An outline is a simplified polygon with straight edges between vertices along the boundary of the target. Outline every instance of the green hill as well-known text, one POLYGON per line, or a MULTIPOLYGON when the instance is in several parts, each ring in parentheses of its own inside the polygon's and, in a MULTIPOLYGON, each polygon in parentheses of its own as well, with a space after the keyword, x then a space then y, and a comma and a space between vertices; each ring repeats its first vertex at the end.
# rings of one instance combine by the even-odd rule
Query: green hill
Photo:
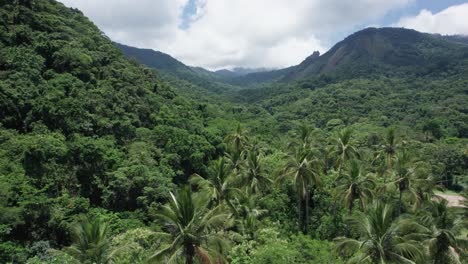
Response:
POLYGON ((28 1, 0 1, 0 220, 0 239, 11 241, 0 246, 0 262, 4 263, 14 258, 20 262, 22 251, 14 252, 15 245, 24 245, 33 240, 51 240, 60 244, 68 241, 65 222, 69 217, 89 208, 99 206, 119 211, 140 209, 147 210, 164 200, 176 182, 184 181, 193 172, 202 173, 208 160, 219 151, 222 135, 205 129, 210 114, 206 104, 198 103, 179 96, 150 70, 127 60, 106 36, 78 10, 66 8, 62 3, 46 0, 28 1))
POLYGON ((186 65, 169 55, 161 52, 148 49, 142 49, 115 43, 116 46, 122 51, 125 56, 159 72, 163 79, 170 81, 175 88, 187 94, 190 94, 191 90, 195 88, 195 93, 199 90, 205 90, 205 92, 215 93, 224 93, 239 89, 240 88, 225 82, 224 76, 218 74, 199 67, 191 67, 186 65), (183 80, 196 87, 188 88, 186 84, 179 84, 175 79, 183 80))
POLYGON ((380 29, 370 28, 355 33, 338 43, 326 53, 320 56, 316 54, 308 58, 298 65, 291 68, 287 74, 275 83, 262 89, 248 89, 237 92, 241 97, 250 102, 260 103, 287 131, 297 122, 305 120, 323 128, 329 120, 338 120, 347 124, 362 122, 388 126, 402 124, 421 129, 423 125, 431 120, 436 120, 445 130, 447 135, 466 138, 468 120, 466 102, 468 98, 466 93, 468 70, 468 46, 447 37, 422 33, 412 30, 393 28, 380 29))
POLYGON ((288 81, 306 78, 321 74, 338 75, 342 78, 346 78, 376 74, 386 74, 390 75, 427 74, 434 70, 438 70, 447 66, 451 62, 467 56, 468 46, 443 39, 440 36, 422 33, 412 30, 397 28, 368 28, 351 35, 331 48, 328 52, 313 60, 305 60, 284 78, 288 81))
POLYGON ((324 75, 335 78, 348 79, 372 75, 405 76, 411 75, 415 76, 431 74, 435 71, 441 72, 449 68, 456 68, 453 64, 468 56, 468 46, 466 46, 466 36, 443 36, 423 33, 401 28, 367 28, 351 35, 336 44, 326 53, 321 55, 317 52, 311 55, 298 65, 283 69, 249 74, 235 78, 230 82, 234 84, 248 86, 252 84, 277 82, 282 83, 318 77, 324 75))
POLYGON ((434 190, 447 189, 461 197, 467 194, 468 149, 468 51, 463 38, 423 34, 416 31, 390 28, 361 30, 340 42, 325 54, 313 53, 299 65, 274 71, 249 73, 246 69, 214 73, 199 67, 190 67, 163 53, 115 44, 78 10, 69 8, 54 0, 0 0, 0 263, 54 264, 89 263, 242 263, 250 264, 291 263, 446 263, 458 258, 464 264, 468 256, 464 207, 452 208, 437 196, 434 190))

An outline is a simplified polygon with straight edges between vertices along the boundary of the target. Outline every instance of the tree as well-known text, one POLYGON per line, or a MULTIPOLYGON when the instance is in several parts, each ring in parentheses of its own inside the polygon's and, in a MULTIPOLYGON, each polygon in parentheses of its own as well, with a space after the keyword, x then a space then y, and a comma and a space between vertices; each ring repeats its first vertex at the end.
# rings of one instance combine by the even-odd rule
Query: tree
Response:
POLYGON ((261 197, 256 194, 249 194, 243 193, 239 198, 238 202, 235 204, 237 213, 236 218, 236 222, 243 235, 248 234, 251 238, 255 237, 258 228, 259 218, 265 214, 268 210, 262 209, 258 206, 258 202, 261 197))
POLYGON ((396 184, 399 193, 398 204, 398 214, 402 214, 403 199, 403 195, 407 193, 409 200, 413 201, 414 208, 417 208, 421 204, 423 200, 427 200, 431 197, 434 186, 432 179, 429 176, 429 171, 425 169, 422 163, 413 161, 409 152, 403 151, 396 155, 395 165, 393 171, 395 179, 393 183, 396 184))
POLYGON ((462 220, 462 216, 457 215, 457 209, 448 207, 448 202, 444 199, 440 199, 433 201, 429 201, 419 217, 420 222, 429 229, 427 243, 430 255, 433 263, 441 264, 460 263, 459 258, 459 252, 463 251, 459 244, 466 244, 468 240, 462 237, 457 237, 460 233, 467 225, 466 220, 462 220))
POLYGON ((336 248, 341 254, 351 256, 350 263, 414 263, 419 260, 423 259, 425 251, 421 241, 423 233, 428 230, 409 218, 400 217, 395 219, 391 205, 375 202, 365 213, 359 212, 348 220, 350 228, 358 234, 360 238, 356 239, 345 237, 339 237, 335 239, 336 244, 336 248))
POLYGON ((223 236, 217 232, 223 228, 228 227, 231 220, 231 215, 225 211, 222 205, 217 206, 212 209, 208 208, 209 200, 206 196, 200 195, 195 198, 189 186, 185 186, 179 190, 176 194, 170 193, 171 198, 169 204, 162 207, 161 211, 157 216, 165 222, 167 233, 160 233, 161 239, 167 239, 168 243, 163 245, 160 250, 150 257, 149 262, 160 263, 176 263, 182 256, 187 264, 192 264, 196 258, 203 263, 213 263, 213 259, 219 263, 223 262, 225 252, 227 243, 223 236))
POLYGON ((290 179, 295 187, 298 201, 298 224, 299 230, 306 234, 308 231, 310 190, 310 188, 314 186, 320 186, 320 179, 321 167, 320 162, 312 157, 310 150, 298 150, 293 154, 288 156, 286 163, 283 168, 279 173, 279 177, 277 178, 277 182, 281 182, 285 179, 290 179))
POLYGON ((245 131, 242 127, 240 123, 239 123, 234 133, 230 134, 225 137, 225 141, 229 144, 228 149, 227 156, 233 167, 233 169, 237 172, 239 171, 245 154, 244 150, 246 145, 248 141, 248 138, 245 131))
POLYGON ((109 234, 109 225, 97 217, 93 218, 88 218, 83 220, 74 226, 72 230, 72 240, 73 242, 71 246, 63 249, 63 252, 71 256, 81 263, 87 264, 98 263, 112 263, 112 260, 115 255, 120 249, 113 249, 111 246, 111 240, 109 234))
POLYGON ((429 140, 431 136, 435 138, 436 139, 440 139, 443 135, 443 133, 439 123, 437 121, 433 120, 426 122, 423 126, 422 130, 425 134, 426 138, 426 141, 430 141, 429 140))
POLYGON ((353 201, 358 200, 361 208, 363 210, 365 205, 373 198, 373 190, 375 187, 375 182, 370 175, 365 175, 361 166, 357 160, 351 160, 348 167, 347 171, 338 177, 337 181, 338 185, 336 189, 338 196, 348 210, 349 210, 350 215, 355 202, 353 201))
MULTIPOLYGON (((375 155, 374 160, 375 161, 384 158, 386 167, 385 169, 388 173, 389 172, 393 169, 394 157, 396 153, 396 151, 399 147, 400 145, 395 136, 395 131, 393 128, 389 128, 384 138, 383 143, 380 147, 380 148, 375 155)), ((384 183, 386 183, 387 179, 388 178, 384 178, 384 183)))
POLYGON ((349 128, 345 128, 339 132, 337 137, 335 139, 335 143, 336 143, 334 151, 336 158, 336 165, 338 168, 339 173, 341 173, 341 168, 345 165, 346 161, 351 158, 360 156, 358 151, 354 144, 353 139, 352 141, 353 131, 349 128))
POLYGON ((242 191, 236 187, 236 179, 233 174, 230 167, 225 161, 225 157, 221 157, 213 163, 212 171, 212 175, 208 180, 199 175, 195 174, 190 177, 189 182, 193 185, 197 186, 201 190, 206 193, 215 204, 219 205, 225 202, 234 210, 235 210, 234 206, 232 205, 231 200, 235 195, 242 191))
POLYGON ((265 175, 261 165, 261 154, 256 150, 252 150, 248 152, 246 162, 243 168, 243 186, 246 186, 248 193, 258 193, 262 190, 267 188, 269 183, 272 183, 272 180, 265 175))

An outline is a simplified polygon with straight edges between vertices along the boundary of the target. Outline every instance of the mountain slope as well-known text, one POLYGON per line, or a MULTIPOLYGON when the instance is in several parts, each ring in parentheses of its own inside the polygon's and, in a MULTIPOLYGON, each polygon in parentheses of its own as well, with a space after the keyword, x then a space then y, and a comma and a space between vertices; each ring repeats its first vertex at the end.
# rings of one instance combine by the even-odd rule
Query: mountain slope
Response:
POLYGON ((467 88, 468 72, 468 45, 436 35, 425 34, 412 30, 391 28, 377 29, 370 28, 355 33, 336 45, 329 51, 321 56, 317 53, 296 66, 291 67, 285 77, 265 88, 244 90, 237 92, 248 102, 261 104, 283 127, 283 131, 287 131, 304 120, 322 129, 330 125, 361 123, 383 126, 402 125, 418 129, 431 122, 437 123, 451 137, 468 138, 468 110, 465 104, 468 100, 467 88))
MULTIPOLYGON (((67 8, 59 2, 49 0, 19 1, 0 1, 0 198, 0 242, 11 241, 8 247, 0 247, 0 263, 12 262, 14 252, 8 252, 35 240, 54 241, 62 246, 68 242, 67 225, 76 219, 72 217, 96 207, 114 210, 145 210, 163 201, 175 184, 195 172, 202 174, 210 157, 215 154, 223 135, 205 129, 208 116, 207 106, 179 96, 149 70, 126 59, 107 37, 78 10, 67 8)), ((15 256, 14 263, 26 263, 15 256)))
POLYGON ((323 55, 315 52, 298 65, 278 70, 252 73, 232 78, 229 82, 236 85, 249 86, 253 84, 264 84, 277 82, 284 83, 305 79, 316 78, 324 75, 336 78, 347 79, 359 76, 387 74, 400 75, 412 74, 419 75, 452 67, 451 61, 457 61, 461 57, 466 57, 468 52, 466 36, 443 36, 423 33, 412 30, 400 28, 367 28, 351 35, 335 45, 323 55))
MULTIPOLYGON (((158 71, 164 79, 182 79, 199 87, 208 91, 217 93, 222 92, 227 92, 233 90, 239 89, 239 88, 224 82, 224 78, 222 76, 215 73, 199 67, 191 67, 186 65, 169 55, 161 52, 148 49, 142 49, 115 43, 115 44, 123 53, 127 57, 135 60, 140 63, 158 71)), ((176 88, 185 92, 190 92, 186 90, 186 86, 178 86, 176 82, 173 82, 176 88)))
POLYGON ((390 72, 397 74, 399 73, 408 74, 408 72, 414 73, 423 74, 435 68, 439 68, 467 54, 467 46, 451 41, 447 41, 439 36, 417 32, 418 31, 399 28, 368 28, 357 32, 349 36, 334 46, 327 52, 321 56, 313 59, 306 60, 294 68, 283 80, 288 81, 301 79, 316 76, 321 74, 334 75, 343 78, 362 76, 370 74, 381 74, 390 72))
POLYGON ((140 49, 125 45, 113 42, 127 57, 132 58, 145 65, 152 68, 164 71, 177 72, 191 71, 190 67, 186 66, 186 65, 167 54, 149 49, 140 49))
POLYGON ((227 79, 244 76, 248 74, 265 72, 270 71, 272 71, 266 68, 251 68, 237 67, 230 70, 228 69, 223 69, 215 71, 213 72, 217 75, 227 79))

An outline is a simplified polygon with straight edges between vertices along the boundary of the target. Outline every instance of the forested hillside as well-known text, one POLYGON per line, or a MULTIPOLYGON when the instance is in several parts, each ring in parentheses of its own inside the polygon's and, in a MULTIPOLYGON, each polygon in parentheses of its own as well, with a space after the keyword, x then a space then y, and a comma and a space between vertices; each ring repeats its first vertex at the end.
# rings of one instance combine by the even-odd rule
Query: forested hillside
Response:
POLYGON ((190 94, 197 91, 192 91, 193 89, 202 91, 205 94, 226 93, 240 89, 240 87, 234 86, 227 82, 228 78, 226 77, 199 67, 191 67, 186 65, 167 54, 149 49, 141 49, 116 43, 115 44, 125 56, 142 64, 150 68, 157 70, 161 77, 165 80, 172 83, 181 93, 190 94), (196 87, 187 87, 187 81, 190 85, 196 87), (178 83, 179 80, 186 83, 178 83))
POLYGON ((186 66, 163 54, 155 53, 146 64, 156 65, 157 70, 139 65, 134 55, 128 58, 90 21, 79 10, 67 8, 54 0, 0 1, 0 263, 233 263, 237 264, 258 263, 468 263, 467 183, 468 151, 468 51, 462 37, 444 37, 399 29, 367 29, 352 35, 323 55, 314 53, 298 66, 272 72, 252 73, 232 78, 229 82, 211 79, 204 70, 186 66))
POLYGON ((2 1, 0 11, 1 22, 0 39, 0 150, 0 227, 0 236, 3 242, 0 247, 0 262, 24 262, 29 254, 27 248, 36 245, 54 247, 69 244, 70 238, 69 225, 78 214, 87 213, 91 215, 102 214, 119 220, 118 225, 142 226, 150 211, 165 201, 176 184, 185 182, 189 174, 206 172, 206 163, 223 149, 221 133, 206 128, 206 123, 210 119, 207 107, 179 96, 165 84, 156 78, 154 73, 126 60, 120 52, 80 11, 66 8, 60 2, 44 1, 24 1, 14 4, 10 1, 2 1), (144 216, 139 221, 137 215, 144 216))

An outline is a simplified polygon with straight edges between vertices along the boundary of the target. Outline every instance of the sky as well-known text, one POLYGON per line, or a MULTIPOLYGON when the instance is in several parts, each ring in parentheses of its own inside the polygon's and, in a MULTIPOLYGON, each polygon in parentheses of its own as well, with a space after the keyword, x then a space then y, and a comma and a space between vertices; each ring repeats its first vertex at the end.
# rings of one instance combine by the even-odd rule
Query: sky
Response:
POLYGON ((377 27, 389 26, 410 28, 423 32, 445 34, 468 34, 468 1, 449 0, 258 0, 59 0, 67 6, 78 8, 88 17, 109 37, 114 41, 131 46, 153 49, 167 53, 188 65, 203 67, 212 70, 238 67, 259 68, 280 68, 298 64, 314 51, 324 52, 351 33, 370 26, 377 27))

